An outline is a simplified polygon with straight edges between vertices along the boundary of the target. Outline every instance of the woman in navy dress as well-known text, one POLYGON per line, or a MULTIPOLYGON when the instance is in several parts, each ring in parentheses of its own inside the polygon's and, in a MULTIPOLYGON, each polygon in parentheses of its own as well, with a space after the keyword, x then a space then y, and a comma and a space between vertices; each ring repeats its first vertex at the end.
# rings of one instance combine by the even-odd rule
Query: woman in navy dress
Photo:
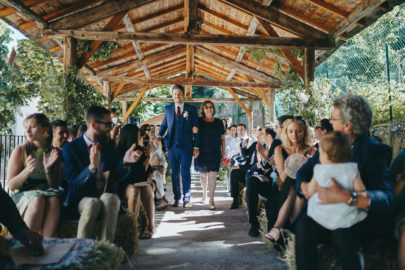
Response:
POLYGON ((195 167, 196 171, 200 172, 200 179, 203 190, 202 204, 206 202, 207 183, 208 181, 209 193, 209 210, 215 210, 214 196, 216 185, 216 176, 221 163, 224 159, 225 151, 225 131, 224 126, 221 120, 217 118, 213 118, 216 112, 214 104, 210 101, 204 101, 200 107, 199 130, 200 137, 199 138, 200 154, 195 160, 195 167))

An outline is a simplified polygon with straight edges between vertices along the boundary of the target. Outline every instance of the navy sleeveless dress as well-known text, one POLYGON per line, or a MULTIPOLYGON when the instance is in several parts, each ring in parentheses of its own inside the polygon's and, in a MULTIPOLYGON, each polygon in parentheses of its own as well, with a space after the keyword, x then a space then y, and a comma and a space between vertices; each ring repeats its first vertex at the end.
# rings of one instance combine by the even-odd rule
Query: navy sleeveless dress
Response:
POLYGON ((194 164, 195 170, 201 173, 206 173, 212 171, 219 171, 220 164, 222 156, 221 151, 221 136, 225 134, 224 126, 221 120, 216 117, 212 123, 204 121, 204 119, 200 117, 199 120, 199 147, 200 153, 198 157, 194 160, 194 164))

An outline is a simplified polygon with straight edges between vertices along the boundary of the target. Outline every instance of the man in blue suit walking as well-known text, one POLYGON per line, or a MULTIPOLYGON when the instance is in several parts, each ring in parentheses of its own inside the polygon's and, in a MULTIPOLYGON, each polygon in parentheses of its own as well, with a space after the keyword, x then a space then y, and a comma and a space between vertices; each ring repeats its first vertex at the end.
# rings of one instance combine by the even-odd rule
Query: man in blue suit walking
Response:
POLYGON ((167 135, 165 139, 165 146, 168 150, 169 159, 172 170, 172 184, 175 201, 173 205, 175 207, 179 207, 179 200, 181 199, 180 182, 180 173, 181 173, 183 192, 183 207, 188 208, 192 206, 190 199, 191 176, 190 169, 192 161, 192 157, 196 158, 199 154, 198 123, 198 118, 196 110, 193 106, 184 104, 184 88, 180 85, 175 85, 172 89, 172 96, 175 103, 165 107, 164 118, 157 137, 158 141, 167 131, 167 135))

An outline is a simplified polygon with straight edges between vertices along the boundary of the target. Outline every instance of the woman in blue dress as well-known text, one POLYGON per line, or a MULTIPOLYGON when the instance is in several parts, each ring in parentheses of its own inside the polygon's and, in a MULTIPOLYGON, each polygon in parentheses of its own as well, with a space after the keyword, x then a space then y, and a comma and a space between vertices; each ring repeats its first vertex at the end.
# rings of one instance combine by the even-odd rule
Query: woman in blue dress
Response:
POLYGON ((216 176, 221 163, 224 159, 225 151, 225 131, 224 126, 221 120, 217 118, 213 118, 216 112, 214 104, 210 101, 204 101, 200 107, 199 130, 200 135, 199 140, 200 152, 199 156, 195 159, 195 167, 196 171, 200 172, 200 179, 203 190, 203 194, 202 203, 206 203, 207 183, 208 181, 209 193, 209 210, 215 210, 214 196, 216 185, 216 176))

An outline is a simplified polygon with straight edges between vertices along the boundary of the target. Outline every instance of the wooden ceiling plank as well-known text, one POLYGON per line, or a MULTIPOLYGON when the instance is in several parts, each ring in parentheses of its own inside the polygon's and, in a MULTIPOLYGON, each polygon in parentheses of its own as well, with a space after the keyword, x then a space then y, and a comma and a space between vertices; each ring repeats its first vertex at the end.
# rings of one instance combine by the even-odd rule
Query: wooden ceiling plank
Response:
MULTIPOLYGON (((287 58, 291 65, 296 71, 299 74, 302 79, 305 79, 304 70, 301 64, 295 57, 289 49, 281 49, 282 54, 287 58)), ((259 18, 258 20, 263 27, 265 29, 269 36, 278 36, 278 34, 275 30, 271 25, 270 23, 259 18)))
POLYGON ((47 26, 47 22, 34 12, 28 7, 23 4, 22 2, 13 0, 1 0, 1 2, 5 5, 14 9, 22 15, 31 21, 32 21, 38 24, 40 28, 46 28, 47 26))
POLYGON ((330 39, 324 38, 317 39, 307 38, 275 37, 251 36, 239 36, 217 35, 183 34, 161 33, 149 33, 139 32, 135 33, 127 32, 101 31, 89 31, 67 30, 44 29, 42 32, 43 37, 50 37, 71 36, 78 39, 108 41, 134 41, 154 43, 183 44, 200 45, 200 44, 211 45, 238 46, 242 46, 262 48, 274 47, 277 48, 296 48, 313 47, 316 49, 331 49, 335 47, 334 41, 330 39))
POLYGON ((86 2, 80 1, 72 4, 63 8, 62 8, 50 13, 43 16, 43 19, 49 22, 53 20, 61 19, 60 18, 61 16, 65 16, 70 13, 78 12, 82 10, 87 8, 91 8, 95 3, 102 2, 99 0, 86 0, 86 2))
POLYGON ((149 79, 132 77, 112 76, 93 76, 88 79, 91 81, 95 81, 99 80, 103 81, 105 80, 119 82, 135 83, 144 84, 170 84, 172 85, 177 84, 184 85, 207 86, 234 87, 253 88, 275 88, 279 86, 271 83, 244 82, 239 82, 217 81, 209 81, 193 80, 189 81, 185 80, 160 79, 149 79))
POLYGON ((124 0, 118 1, 110 0, 94 8, 77 13, 49 23, 48 27, 54 29, 74 29, 91 23, 114 15, 123 11, 127 11, 134 8, 138 8, 153 1, 154 0, 124 0))
POLYGON ((330 37, 332 38, 336 38, 343 34, 349 29, 357 22, 364 17, 369 15, 374 10, 379 6, 387 0, 367 0, 362 4, 360 5, 347 17, 330 33, 330 37))
POLYGON ((183 8, 183 4, 179 4, 177 5, 176 5, 167 9, 162 10, 151 14, 144 17, 139 18, 133 21, 132 22, 133 25, 138 25, 150 20, 152 20, 162 16, 168 15, 183 8))
POLYGON ((303 37, 320 38, 325 38, 327 35, 321 31, 318 30, 298 20, 286 15, 279 12, 271 7, 267 9, 265 9, 257 3, 253 1, 237 0, 220 0, 229 5, 240 9, 249 14, 263 19, 285 30, 299 35, 303 37))
POLYGON ((7 8, 0 9, 0 18, 3 17, 5 17, 16 13, 17 11, 14 9, 10 7, 5 7, 7 8))

